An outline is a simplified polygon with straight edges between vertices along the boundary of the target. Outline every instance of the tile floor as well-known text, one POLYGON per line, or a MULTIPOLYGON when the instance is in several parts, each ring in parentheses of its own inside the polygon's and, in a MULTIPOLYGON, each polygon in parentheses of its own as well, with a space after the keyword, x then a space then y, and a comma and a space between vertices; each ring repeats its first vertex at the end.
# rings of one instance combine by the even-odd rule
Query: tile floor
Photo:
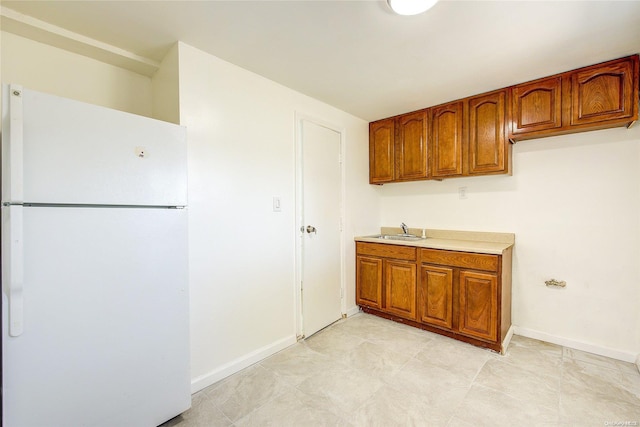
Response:
POLYGON ((640 426, 640 374, 635 365, 514 335, 505 357, 444 337, 365 314, 359 314, 334 324, 322 331, 194 395, 192 408, 161 427, 232 426, 438 426, 640 426))

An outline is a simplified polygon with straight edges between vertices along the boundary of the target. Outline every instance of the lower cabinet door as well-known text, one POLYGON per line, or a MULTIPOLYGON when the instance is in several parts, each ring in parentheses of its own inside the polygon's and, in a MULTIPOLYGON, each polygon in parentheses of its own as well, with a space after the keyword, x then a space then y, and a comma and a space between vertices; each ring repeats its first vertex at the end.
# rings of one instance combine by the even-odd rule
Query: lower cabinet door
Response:
POLYGON ((391 260, 384 260, 385 278, 385 310, 393 314, 412 320, 416 320, 416 273, 417 267, 415 262, 411 262, 391 260))
POLYGON ((496 274, 484 273, 462 270, 461 269, 459 277, 459 332, 465 335, 492 341, 497 340, 498 302, 498 279, 496 274))
POLYGON ((418 291, 418 309, 419 321, 436 326, 452 329, 453 325, 453 268, 423 265, 421 269, 421 279, 418 291))
POLYGON ((373 258, 361 256, 356 256, 356 302, 358 305, 376 308, 382 308, 382 291, 383 269, 383 261, 379 258, 373 258))

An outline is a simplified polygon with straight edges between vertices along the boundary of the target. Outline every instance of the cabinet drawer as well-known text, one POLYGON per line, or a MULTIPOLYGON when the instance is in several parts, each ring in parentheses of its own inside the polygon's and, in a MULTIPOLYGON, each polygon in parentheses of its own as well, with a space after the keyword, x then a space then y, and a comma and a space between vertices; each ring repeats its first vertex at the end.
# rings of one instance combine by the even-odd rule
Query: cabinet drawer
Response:
POLYGON ((368 255, 396 259, 400 259, 412 261, 416 261, 416 253, 417 249, 414 247, 403 246, 387 244, 380 244, 372 243, 356 242, 356 253, 359 255, 368 255))
POLYGON ((421 259, 422 263, 428 263, 481 270, 488 271, 498 271, 499 261, 498 255, 480 254, 430 249, 421 249, 421 259))

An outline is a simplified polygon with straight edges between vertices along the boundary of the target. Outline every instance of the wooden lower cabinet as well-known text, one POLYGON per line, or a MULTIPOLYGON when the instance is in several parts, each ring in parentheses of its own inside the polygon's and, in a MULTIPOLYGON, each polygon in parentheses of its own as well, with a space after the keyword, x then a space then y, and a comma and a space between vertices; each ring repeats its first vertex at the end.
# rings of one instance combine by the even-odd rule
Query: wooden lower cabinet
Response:
POLYGON ((405 318, 415 320, 416 316, 416 263, 414 262, 395 260, 384 260, 385 280, 385 298, 384 309, 389 312, 405 318))
POLYGON ((416 320, 417 251, 415 247, 395 245, 356 242, 356 302, 360 307, 382 310, 399 317, 410 320, 416 320))
POLYGON ((498 321, 498 278, 496 274, 483 273, 463 270, 459 274, 459 332, 466 335, 492 341, 496 340, 498 333, 497 329, 498 321))
POLYGON ((511 260, 512 248, 508 248, 499 255, 451 251, 435 249, 420 249, 394 245, 357 242, 356 253, 356 302, 366 312, 401 322, 500 352, 504 351, 503 345, 511 324, 511 260))
POLYGON ((382 308, 382 273, 383 263, 382 259, 363 256, 357 256, 356 261, 356 279, 358 284, 356 298, 356 304, 363 306, 368 306, 376 308, 382 308))
POLYGON ((424 323, 449 329, 453 328, 453 268, 423 265, 421 269, 421 278, 419 286, 418 309, 419 307, 419 320, 424 323))

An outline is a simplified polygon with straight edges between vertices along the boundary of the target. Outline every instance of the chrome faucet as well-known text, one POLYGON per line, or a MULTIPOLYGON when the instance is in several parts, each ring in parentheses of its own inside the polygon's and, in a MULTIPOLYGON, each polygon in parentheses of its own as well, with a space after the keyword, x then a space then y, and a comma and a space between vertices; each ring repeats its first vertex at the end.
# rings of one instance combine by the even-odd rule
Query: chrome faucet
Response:
POLYGON ((401 223, 401 227, 404 235, 405 233, 405 235, 409 234, 408 232, 408 228, 406 224, 404 223, 405 222, 401 223))

